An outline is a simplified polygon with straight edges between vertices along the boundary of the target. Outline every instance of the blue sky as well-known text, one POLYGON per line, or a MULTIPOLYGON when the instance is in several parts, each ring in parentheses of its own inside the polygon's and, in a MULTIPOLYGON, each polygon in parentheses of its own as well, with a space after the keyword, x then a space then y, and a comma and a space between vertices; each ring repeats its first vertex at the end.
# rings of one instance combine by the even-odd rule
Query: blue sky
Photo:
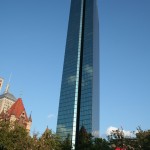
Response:
MULTIPOLYGON (((2 93, 9 79, 10 74, 12 71, 12 76, 10 84, 10 92, 14 94, 17 98, 21 96, 28 114, 28 116, 32 110, 32 116, 33 120, 31 132, 35 131, 36 132, 42 133, 47 126, 54 131, 56 130, 57 115, 58 109, 60 89, 63 64, 68 22, 70 5, 70 0, 42 0, 28 0, 24 1, 16 0, 4 0, 0 2, 0 76, 5 79, 4 85, 2 91, 2 93)), ((150 90, 150 72, 149 68, 150 62, 150 22, 149 18, 150 14, 150 0, 98 0, 99 9, 100 29, 100 130, 102 136, 110 126, 120 128, 121 126, 126 130, 136 130, 136 127, 140 125, 144 129, 149 129, 150 121, 149 122, 150 90)))

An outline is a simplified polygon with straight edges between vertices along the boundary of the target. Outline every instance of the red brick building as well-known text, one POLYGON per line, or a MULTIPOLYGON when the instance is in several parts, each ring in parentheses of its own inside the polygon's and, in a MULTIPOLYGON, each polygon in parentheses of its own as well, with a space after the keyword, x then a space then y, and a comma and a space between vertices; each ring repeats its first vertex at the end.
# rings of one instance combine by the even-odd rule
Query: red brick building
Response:
POLYGON ((31 124, 32 124, 32 120, 31 115, 28 117, 24 106, 21 98, 18 98, 17 100, 6 112, 2 111, 0 115, 0 120, 10 121, 10 123, 17 123, 22 126, 29 132, 30 132, 31 124))

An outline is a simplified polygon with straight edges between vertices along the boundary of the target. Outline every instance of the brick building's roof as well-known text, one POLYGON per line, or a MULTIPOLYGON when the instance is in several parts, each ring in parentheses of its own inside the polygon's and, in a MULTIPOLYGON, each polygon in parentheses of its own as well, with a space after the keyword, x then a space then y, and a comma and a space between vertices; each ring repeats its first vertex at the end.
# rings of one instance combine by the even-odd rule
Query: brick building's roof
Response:
POLYGON ((28 120, 28 119, 24 106, 21 98, 17 98, 19 99, 9 108, 11 109, 8 109, 7 113, 9 116, 14 115, 15 115, 15 117, 19 119, 20 116, 23 115, 25 116, 25 120, 29 121, 28 120))

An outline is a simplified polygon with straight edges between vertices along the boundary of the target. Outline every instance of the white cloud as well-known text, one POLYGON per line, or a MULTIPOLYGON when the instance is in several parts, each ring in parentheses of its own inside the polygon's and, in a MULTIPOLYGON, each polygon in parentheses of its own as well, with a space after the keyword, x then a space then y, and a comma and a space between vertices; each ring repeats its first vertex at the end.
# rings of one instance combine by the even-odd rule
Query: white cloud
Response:
POLYGON ((110 135, 111 134, 113 130, 117 130, 118 128, 110 126, 106 131, 106 135, 110 135))
POLYGON ((109 126, 111 127, 108 127, 107 131, 106 129, 106 135, 110 135, 112 132, 113 131, 118 130, 118 129, 121 131, 123 131, 125 137, 134 137, 135 135, 133 132, 126 130, 119 129, 120 128, 109 126))
POLYGON ((47 118, 50 119, 55 117, 55 115, 53 114, 49 114, 47 118))

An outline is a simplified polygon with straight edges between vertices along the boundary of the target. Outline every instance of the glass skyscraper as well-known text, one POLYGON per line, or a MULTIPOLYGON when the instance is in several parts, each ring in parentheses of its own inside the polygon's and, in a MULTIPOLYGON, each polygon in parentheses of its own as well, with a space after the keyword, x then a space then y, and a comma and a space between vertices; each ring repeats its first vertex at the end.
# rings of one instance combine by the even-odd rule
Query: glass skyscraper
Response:
POLYGON ((71 4, 69 20, 68 31, 66 45, 64 62, 62 80, 59 106, 57 126, 57 134, 61 136, 62 138, 66 138, 69 133, 72 142, 72 146, 77 144, 79 129, 83 126, 86 128, 87 132, 91 133, 95 136, 99 136, 99 26, 98 15, 97 0, 71 0, 71 4))

